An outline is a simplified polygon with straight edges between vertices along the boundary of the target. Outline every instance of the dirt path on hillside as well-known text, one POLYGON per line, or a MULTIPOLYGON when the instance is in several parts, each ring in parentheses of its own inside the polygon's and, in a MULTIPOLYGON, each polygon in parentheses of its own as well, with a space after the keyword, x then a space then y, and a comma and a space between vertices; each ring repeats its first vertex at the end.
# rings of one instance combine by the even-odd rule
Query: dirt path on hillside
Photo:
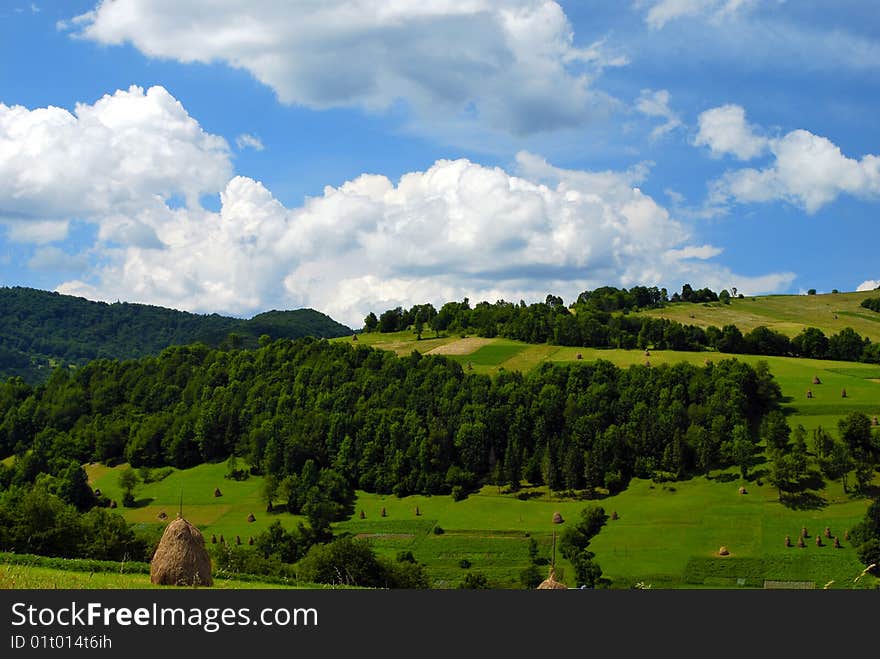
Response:
POLYGON ((464 355, 469 354, 475 351, 479 348, 492 342, 492 339, 474 337, 463 339, 439 346, 427 352, 426 354, 455 355, 464 355))

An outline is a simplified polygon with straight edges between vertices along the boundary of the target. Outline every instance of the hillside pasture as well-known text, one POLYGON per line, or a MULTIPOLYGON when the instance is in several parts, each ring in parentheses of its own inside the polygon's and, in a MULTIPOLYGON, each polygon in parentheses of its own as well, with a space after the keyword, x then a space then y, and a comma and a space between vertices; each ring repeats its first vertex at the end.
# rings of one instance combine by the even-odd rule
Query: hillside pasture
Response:
POLYGON ((721 302, 701 303, 674 303, 662 308, 638 312, 654 317, 671 319, 681 323, 707 327, 713 325, 720 328, 728 324, 736 325, 744 333, 759 326, 765 326, 793 338, 807 327, 817 327, 829 336, 849 327, 873 341, 880 341, 880 315, 860 306, 862 301, 871 296, 871 292, 846 292, 811 295, 772 295, 730 299, 729 306, 721 302))

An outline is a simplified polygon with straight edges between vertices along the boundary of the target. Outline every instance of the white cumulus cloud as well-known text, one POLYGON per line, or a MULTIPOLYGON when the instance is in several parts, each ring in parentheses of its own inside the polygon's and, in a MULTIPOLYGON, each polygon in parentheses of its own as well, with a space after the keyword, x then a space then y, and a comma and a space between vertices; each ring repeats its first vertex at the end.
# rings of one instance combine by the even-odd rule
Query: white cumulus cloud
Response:
POLYGON ((626 59, 608 51, 602 40, 582 47, 575 44, 573 30, 560 4, 551 0, 402 0, 380 3, 361 0, 290 1, 210 0, 117 0, 100 2, 93 10, 61 24, 76 36, 105 44, 129 43, 149 57, 206 63, 220 62, 248 72, 275 91, 282 102, 314 108, 349 107, 384 110, 402 100, 421 118, 468 118, 518 135, 583 125, 607 104, 608 98, 592 89, 592 81, 605 67, 626 64, 626 59))
MULTIPOLYGON (((259 182, 241 175, 231 179, 221 194, 222 207, 218 213, 186 208, 168 209, 152 223, 163 248, 154 250, 133 244, 104 251, 105 263, 92 279, 68 280, 58 290, 101 300, 130 299, 196 311, 249 314, 271 308, 314 307, 356 327, 368 311, 427 301, 437 304, 467 296, 472 300, 538 300, 552 292, 571 302, 583 289, 607 284, 628 286, 678 280, 727 285, 736 275, 708 260, 720 251, 710 245, 689 246, 690 231, 635 185, 648 172, 643 165, 626 172, 585 172, 556 168, 534 154, 520 153, 516 175, 464 159, 438 161, 425 170, 409 172, 395 182, 381 175, 365 174, 304 201, 300 207, 286 208, 259 182)), ((778 290, 794 277, 785 273, 762 279, 741 278, 740 289, 746 291, 751 280, 761 292, 778 290)))
POLYGON ((856 291, 861 292, 868 291, 872 291, 880 288, 880 280, 866 280, 861 283, 856 289, 856 291))
POLYGON ((698 132, 695 138, 696 146, 708 146, 713 155, 718 156, 731 154, 742 160, 749 160, 762 154, 769 145, 769 140, 757 133, 755 128, 746 121, 745 111, 741 106, 729 104, 705 111, 698 116, 698 132))
POLYGON ((732 153, 741 159, 755 158, 766 151, 772 156, 772 162, 765 168, 745 168, 726 172, 721 178, 711 183, 711 202, 720 206, 731 200, 742 202, 764 202, 780 200, 802 207, 811 215, 843 194, 869 199, 880 197, 880 157, 869 153, 858 160, 844 155, 839 147, 827 138, 802 129, 793 130, 778 138, 765 138, 757 135, 753 127, 745 123, 745 111, 739 106, 729 105, 706 111, 700 115, 700 130, 695 143, 708 146, 714 154, 732 153))
POLYGON ((100 222, 106 236, 120 232, 153 240, 149 224, 150 215, 164 208, 165 202, 177 196, 191 206, 198 206, 200 195, 218 191, 233 174, 228 146, 224 138, 206 133, 173 96, 161 86, 145 90, 135 86, 106 95, 93 104, 78 103, 73 112, 54 106, 32 109, 0 103, 0 222, 6 225, 11 239, 43 243, 63 239, 70 219, 85 218, 100 222))

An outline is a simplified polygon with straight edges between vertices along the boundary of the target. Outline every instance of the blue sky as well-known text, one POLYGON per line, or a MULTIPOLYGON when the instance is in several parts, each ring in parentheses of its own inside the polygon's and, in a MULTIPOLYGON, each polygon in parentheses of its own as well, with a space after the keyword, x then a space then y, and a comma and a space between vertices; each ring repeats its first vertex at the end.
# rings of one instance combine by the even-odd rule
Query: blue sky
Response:
POLYGON ((586 0, 252 1, 167 0, 2 0, 0 12, 0 285, 37 287, 95 299, 141 302, 200 312, 248 316, 270 309, 313 307, 355 327, 370 310, 457 299, 535 301, 552 292, 571 302, 581 291, 603 285, 732 288, 747 294, 866 289, 880 286, 876 222, 880 199, 880 17, 870 0, 586 0))

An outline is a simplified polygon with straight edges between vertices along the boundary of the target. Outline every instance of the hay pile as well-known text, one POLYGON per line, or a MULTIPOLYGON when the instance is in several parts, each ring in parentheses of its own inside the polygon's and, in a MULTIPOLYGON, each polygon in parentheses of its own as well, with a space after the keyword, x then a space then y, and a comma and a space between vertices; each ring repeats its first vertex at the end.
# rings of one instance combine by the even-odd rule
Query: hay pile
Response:
POLYGON ((552 523, 556 524, 560 524, 564 522, 562 515, 558 512, 554 512, 552 518, 552 523))
POLYGON ((202 534, 197 528, 182 517, 177 517, 166 528, 151 561, 150 578, 152 584, 184 586, 212 586, 211 563, 202 534))
POLYGON ((563 583, 556 580, 555 575, 555 569, 551 567, 550 572, 548 578, 541 582, 537 587, 537 589, 568 589, 567 585, 563 583))

